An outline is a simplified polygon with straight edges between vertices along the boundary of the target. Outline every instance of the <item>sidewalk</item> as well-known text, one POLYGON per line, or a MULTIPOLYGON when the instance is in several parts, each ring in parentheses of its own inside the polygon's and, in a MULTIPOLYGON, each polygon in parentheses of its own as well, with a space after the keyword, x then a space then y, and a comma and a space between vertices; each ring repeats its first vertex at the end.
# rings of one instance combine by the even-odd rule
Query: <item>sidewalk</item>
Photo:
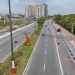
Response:
MULTIPOLYGON (((13 33, 22 29, 34 24, 35 23, 30 23, 32 24, 29 24, 25 26, 12 31, 12 33, 13 33)), ((10 32, 8 32, 5 34, 0 35, 0 39, 8 35, 10 35, 10 32)))
POLYGON ((74 46, 75 46, 75 35, 74 35, 59 25, 60 24, 53 23, 57 28, 61 28, 61 32, 69 39, 74 46))

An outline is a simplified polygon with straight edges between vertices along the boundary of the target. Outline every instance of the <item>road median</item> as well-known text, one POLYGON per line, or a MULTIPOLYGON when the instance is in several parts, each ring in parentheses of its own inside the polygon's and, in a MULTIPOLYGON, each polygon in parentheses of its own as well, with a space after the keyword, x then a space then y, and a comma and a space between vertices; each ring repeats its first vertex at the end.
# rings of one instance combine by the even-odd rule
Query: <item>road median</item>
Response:
MULTIPOLYGON (((23 72, 25 68, 30 57, 36 43, 36 41, 37 41, 39 36, 42 29, 43 28, 39 28, 34 32, 36 32, 36 36, 34 36, 34 33, 30 35, 32 36, 28 37, 30 38, 30 42, 31 42, 29 47, 24 46, 24 42, 17 48, 17 52, 16 53, 16 49, 14 53, 15 67, 17 68, 17 74, 15 75, 22 75, 23 72)), ((0 64, 0 75, 14 75, 11 70, 11 64, 12 66, 11 60, 11 56, 9 56, 4 62, 0 64)))

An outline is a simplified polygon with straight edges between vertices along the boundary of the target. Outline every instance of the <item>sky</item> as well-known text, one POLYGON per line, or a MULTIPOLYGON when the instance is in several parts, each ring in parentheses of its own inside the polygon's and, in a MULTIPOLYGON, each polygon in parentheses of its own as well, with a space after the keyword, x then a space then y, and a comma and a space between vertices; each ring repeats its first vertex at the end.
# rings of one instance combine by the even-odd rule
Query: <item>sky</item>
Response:
MULTIPOLYGON (((75 14, 75 0, 10 0, 11 4, 11 13, 16 13, 14 14, 20 13, 24 14, 25 12, 25 6, 28 5, 33 5, 45 3, 48 5, 48 15, 60 14, 63 15, 71 14, 75 14)), ((0 13, 4 14, 9 13, 9 9, 8 0, 0 0, 0 13)))

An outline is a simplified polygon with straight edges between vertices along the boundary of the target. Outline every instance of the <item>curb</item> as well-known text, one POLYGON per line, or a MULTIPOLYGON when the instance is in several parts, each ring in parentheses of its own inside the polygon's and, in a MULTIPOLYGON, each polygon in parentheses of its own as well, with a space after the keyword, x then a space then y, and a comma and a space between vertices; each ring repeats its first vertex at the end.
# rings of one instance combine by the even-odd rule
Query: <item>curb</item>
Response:
MULTIPOLYGON (((75 48, 75 43, 74 45, 73 40, 71 41, 70 39, 70 41, 75 48)), ((66 34, 62 32, 65 36, 66 36, 66 34)), ((57 26, 56 28, 58 28, 57 26)), ((68 33, 67 32, 67 34, 68 34, 68 33)))
POLYGON ((71 42, 75 48, 75 44, 73 43, 73 39, 71 42))
MULTIPOLYGON (((20 30, 29 26, 29 25, 33 25, 35 23, 32 23, 30 24, 20 28, 13 31, 11 32, 13 33, 20 30)), ((9 32, 5 34, 0 36, 0 39, 8 35, 10 35, 10 32, 9 32)))
POLYGON ((29 59, 26 66, 24 71, 22 75, 26 75, 27 72, 31 62, 33 55, 33 54, 35 51, 39 41, 41 33, 43 32, 43 28, 42 30, 36 43, 33 50, 29 59))

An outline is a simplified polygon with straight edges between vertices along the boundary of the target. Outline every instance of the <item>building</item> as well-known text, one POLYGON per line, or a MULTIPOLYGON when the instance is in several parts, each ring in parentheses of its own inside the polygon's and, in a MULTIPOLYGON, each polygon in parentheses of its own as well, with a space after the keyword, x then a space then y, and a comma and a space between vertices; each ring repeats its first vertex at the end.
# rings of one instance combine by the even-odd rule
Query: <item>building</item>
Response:
POLYGON ((48 15, 48 8, 47 4, 43 3, 43 5, 45 8, 44 7, 44 11, 46 18, 48 15))
POLYGON ((44 4, 34 5, 36 6, 28 5, 25 7, 25 14, 27 18, 30 17, 40 18, 41 17, 47 16, 47 4, 43 3, 44 4))
POLYGON ((35 5, 35 17, 38 18, 45 16, 44 10, 45 12, 44 7, 44 6, 40 4, 41 5, 35 5))
POLYGON ((33 17, 34 15, 34 7, 31 5, 27 5, 25 8, 25 13, 26 17, 33 17))
POLYGON ((34 10, 35 13, 34 16, 35 18, 39 18, 39 5, 35 5, 34 8, 35 12, 34 10))

